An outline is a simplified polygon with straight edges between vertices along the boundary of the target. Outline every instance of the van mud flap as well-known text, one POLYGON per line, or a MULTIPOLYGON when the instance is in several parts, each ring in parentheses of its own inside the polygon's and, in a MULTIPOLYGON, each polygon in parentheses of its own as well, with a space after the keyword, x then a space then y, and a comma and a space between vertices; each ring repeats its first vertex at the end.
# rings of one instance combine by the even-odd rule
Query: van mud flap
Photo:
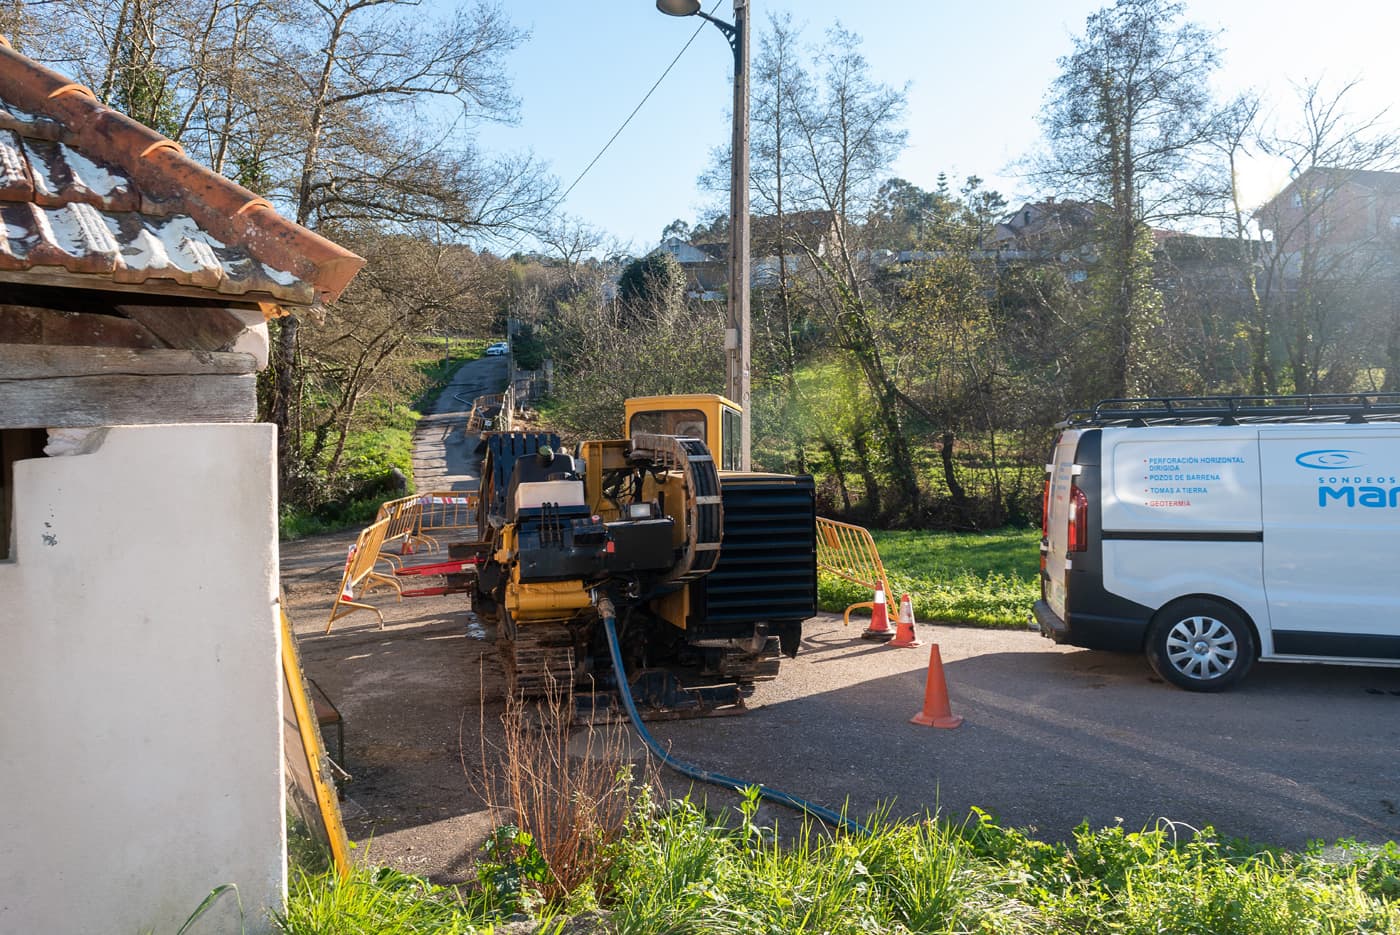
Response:
POLYGON ((1067 625, 1051 608, 1045 600, 1039 600, 1034 603, 1033 608, 1034 619, 1041 635, 1052 640, 1057 643, 1061 643, 1068 639, 1069 629, 1067 625))

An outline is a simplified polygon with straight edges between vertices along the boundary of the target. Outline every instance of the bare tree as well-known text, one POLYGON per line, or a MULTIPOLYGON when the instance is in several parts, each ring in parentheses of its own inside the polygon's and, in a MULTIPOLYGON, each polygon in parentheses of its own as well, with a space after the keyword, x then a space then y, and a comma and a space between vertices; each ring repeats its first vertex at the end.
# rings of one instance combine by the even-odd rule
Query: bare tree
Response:
POLYGON ((1219 61, 1214 35, 1189 22, 1175 25, 1185 10, 1178 0, 1118 0, 1090 16, 1072 54, 1064 57, 1040 120, 1050 145, 1032 175, 1045 186, 1102 205, 1101 257, 1094 270, 1101 306, 1105 363, 1101 393, 1116 396, 1143 391, 1150 372, 1151 345, 1147 338, 1160 314, 1160 298, 1152 288, 1150 225, 1212 211, 1220 196, 1195 159, 1217 133, 1207 80, 1219 61))
POLYGON ((1390 125, 1384 112, 1358 116, 1348 108, 1348 95, 1357 87, 1354 81, 1329 91, 1316 81, 1298 86, 1298 118, 1281 128, 1273 128, 1262 142, 1267 152, 1288 160, 1292 183, 1258 211, 1258 224, 1270 234, 1260 260, 1261 299, 1269 316, 1280 324, 1278 338, 1293 391, 1350 390, 1362 358, 1376 342, 1366 340, 1357 330, 1365 323, 1361 307, 1373 300, 1378 277, 1394 266, 1390 226, 1366 215, 1375 213, 1367 172, 1391 170, 1400 162, 1400 134, 1390 125))
MULTIPOLYGON (((282 161, 296 160, 295 174, 272 171, 288 181, 287 195, 297 222, 325 229, 368 221, 399 228, 430 222, 455 235, 515 229, 532 224, 546 206, 552 190, 533 160, 487 160, 452 132, 465 121, 511 119, 516 111, 500 60, 523 39, 498 7, 481 4, 456 10, 436 23, 409 0, 310 0, 300 30, 281 48, 277 64, 296 79, 279 111, 290 124, 282 161), (429 117, 435 106, 446 106, 451 121, 445 126, 429 117)), ((279 428, 279 454, 286 470, 297 458, 300 436, 294 416, 302 388, 297 355, 299 320, 285 319, 278 331, 268 415, 279 428)))

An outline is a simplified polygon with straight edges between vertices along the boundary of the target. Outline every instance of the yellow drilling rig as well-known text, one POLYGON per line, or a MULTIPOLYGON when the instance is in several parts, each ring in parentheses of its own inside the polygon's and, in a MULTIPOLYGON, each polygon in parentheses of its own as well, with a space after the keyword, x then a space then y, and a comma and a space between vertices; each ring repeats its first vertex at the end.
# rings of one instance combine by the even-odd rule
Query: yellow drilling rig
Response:
POLYGON ((479 564, 472 602, 478 615, 496 623, 510 692, 526 696, 567 688, 596 706, 618 688, 597 607, 604 597, 615 610, 622 656, 632 696, 653 713, 679 716, 736 711, 755 682, 776 677, 781 654, 796 655, 803 621, 815 613, 817 593, 814 488, 811 477, 739 471, 739 407, 722 396, 696 394, 627 400, 623 438, 583 441, 572 454, 562 451, 558 437, 547 433, 500 433, 488 437, 482 469, 478 520, 479 564))

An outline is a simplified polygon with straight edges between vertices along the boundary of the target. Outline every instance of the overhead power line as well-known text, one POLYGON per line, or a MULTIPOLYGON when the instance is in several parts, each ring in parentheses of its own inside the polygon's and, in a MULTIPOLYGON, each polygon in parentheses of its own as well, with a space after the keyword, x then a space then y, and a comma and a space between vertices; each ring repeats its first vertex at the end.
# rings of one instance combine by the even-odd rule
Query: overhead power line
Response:
MULTIPOLYGON (((563 203, 571 193, 608 151, 684 55, 705 26, 703 18, 699 25, 642 98, 598 152, 549 208, 546 213, 551 213, 563 203)), ((524 232, 508 249, 513 251, 530 233, 524 232)), ((717 0, 708 12, 712 15, 723 0, 717 0)))

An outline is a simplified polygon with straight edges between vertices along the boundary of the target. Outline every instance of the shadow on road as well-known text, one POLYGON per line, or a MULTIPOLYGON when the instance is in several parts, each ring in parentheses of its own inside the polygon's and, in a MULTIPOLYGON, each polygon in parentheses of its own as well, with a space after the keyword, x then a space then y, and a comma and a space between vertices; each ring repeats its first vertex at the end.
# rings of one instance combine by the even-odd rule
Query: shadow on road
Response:
MULTIPOLYGON (((1377 843, 1400 837, 1400 785, 1394 769, 1400 726, 1400 673, 1393 670, 1279 665, 1260 666, 1236 692, 1212 695, 1181 692, 1158 681, 1139 656, 1082 651, 979 652, 944 665, 954 711, 967 719, 956 731, 909 725, 921 705, 927 650, 915 668, 768 705, 739 720, 660 728, 679 755, 721 772, 769 784, 833 807, 849 800, 854 814, 866 814, 889 802, 897 815, 934 809, 957 821, 975 806, 1050 839, 1066 839, 1082 820, 1096 827, 1121 822, 1133 831, 1163 819, 1279 845, 1301 846, 1310 839, 1350 837, 1377 843)), ((853 639, 849 655, 812 660, 829 679, 833 661, 868 666, 870 651, 853 639)))

